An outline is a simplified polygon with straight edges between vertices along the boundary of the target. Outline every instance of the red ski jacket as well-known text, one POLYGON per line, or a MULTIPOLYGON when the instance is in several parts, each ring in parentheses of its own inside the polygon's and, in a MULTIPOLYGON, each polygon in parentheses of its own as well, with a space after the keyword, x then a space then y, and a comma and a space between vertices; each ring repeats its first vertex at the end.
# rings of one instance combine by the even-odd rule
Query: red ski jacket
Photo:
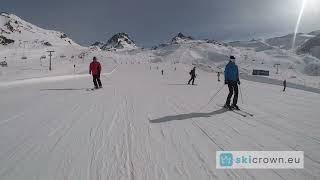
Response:
POLYGON ((91 62, 90 65, 89 69, 89 73, 93 75, 100 75, 101 71, 101 66, 99 62, 97 61, 95 62, 91 62))

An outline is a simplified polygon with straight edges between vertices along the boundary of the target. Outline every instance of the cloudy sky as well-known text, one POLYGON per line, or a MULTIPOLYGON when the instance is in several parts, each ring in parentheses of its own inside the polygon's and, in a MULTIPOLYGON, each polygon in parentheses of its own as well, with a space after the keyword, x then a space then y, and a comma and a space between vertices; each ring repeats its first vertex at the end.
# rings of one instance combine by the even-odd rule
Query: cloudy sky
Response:
MULTIPOLYGON (((250 39, 254 37, 269 37, 275 35, 283 35, 293 32, 296 24, 303 0, 50 0, 9 0, 4 3, 1 3, 0 10, 6 12, 16 14, 27 21, 44 28, 57 30, 65 32, 77 42, 83 45, 88 45, 98 40, 105 41, 113 34, 119 32, 127 32, 140 46, 149 46, 168 41, 173 36, 179 32, 182 32, 197 38, 205 38, 228 41, 229 40, 235 40, 250 39)), ((302 20, 300 31, 307 32, 320 29, 320 7, 320 0, 308 0, 302 20)))

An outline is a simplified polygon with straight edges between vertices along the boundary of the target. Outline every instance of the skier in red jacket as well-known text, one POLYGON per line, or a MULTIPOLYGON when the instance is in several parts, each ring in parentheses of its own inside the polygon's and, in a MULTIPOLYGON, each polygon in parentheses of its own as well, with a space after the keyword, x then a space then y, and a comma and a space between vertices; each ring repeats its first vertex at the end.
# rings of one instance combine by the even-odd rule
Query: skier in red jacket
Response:
POLYGON ((89 74, 91 74, 93 78, 93 82, 95 87, 95 89, 102 88, 101 79, 100 81, 101 68, 101 64, 98 62, 96 57, 93 57, 93 61, 90 63, 89 70, 89 74))

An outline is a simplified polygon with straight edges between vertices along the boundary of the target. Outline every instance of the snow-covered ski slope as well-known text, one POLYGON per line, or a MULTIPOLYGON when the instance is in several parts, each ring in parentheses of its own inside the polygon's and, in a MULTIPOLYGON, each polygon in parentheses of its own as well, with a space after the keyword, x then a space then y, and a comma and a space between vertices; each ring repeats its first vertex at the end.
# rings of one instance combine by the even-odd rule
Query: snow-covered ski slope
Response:
MULTIPOLYGON (((176 63, 177 71, 172 64, 132 64, 123 60, 113 72, 102 76, 103 88, 95 91, 85 91, 93 86, 89 76, 53 80, 10 84, 0 87, 0 180, 13 180, 35 179, 58 180, 64 179, 73 180, 120 179, 141 180, 222 179, 244 179, 287 180, 320 179, 320 131, 319 114, 320 98, 319 94, 289 88, 284 94, 281 87, 243 80, 241 85, 242 101, 240 96, 239 101, 240 107, 254 114, 254 117, 242 117, 232 112, 221 109, 217 104, 223 104, 227 93, 227 87, 206 107, 199 110, 222 85, 223 81, 217 83, 216 74, 198 71, 197 86, 184 85, 189 78, 188 71, 192 67, 176 63), (215 154, 217 150, 279 150, 291 151, 300 150, 305 152, 305 169, 299 170, 215 170, 215 154), (164 76, 159 72, 164 68, 164 76)), ((105 73, 111 72, 115 67, 107 63, 104 65, 105 73)))

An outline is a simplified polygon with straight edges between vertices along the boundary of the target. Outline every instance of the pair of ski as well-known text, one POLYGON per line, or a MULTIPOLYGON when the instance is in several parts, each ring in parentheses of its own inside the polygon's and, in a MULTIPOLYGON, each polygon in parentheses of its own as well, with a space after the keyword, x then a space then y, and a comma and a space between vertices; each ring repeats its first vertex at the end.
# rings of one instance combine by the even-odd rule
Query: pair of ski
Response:
POLYGON ((225 105, 221 105, 217 104, 218 106, 226 109, 229 111, 239 115, 243 117, 247 117, 248 116, 252 117, 255 115, 253 114, 248 112, 240 109, 239 110, 235 109, 230 109, 223 106, 225 105))

